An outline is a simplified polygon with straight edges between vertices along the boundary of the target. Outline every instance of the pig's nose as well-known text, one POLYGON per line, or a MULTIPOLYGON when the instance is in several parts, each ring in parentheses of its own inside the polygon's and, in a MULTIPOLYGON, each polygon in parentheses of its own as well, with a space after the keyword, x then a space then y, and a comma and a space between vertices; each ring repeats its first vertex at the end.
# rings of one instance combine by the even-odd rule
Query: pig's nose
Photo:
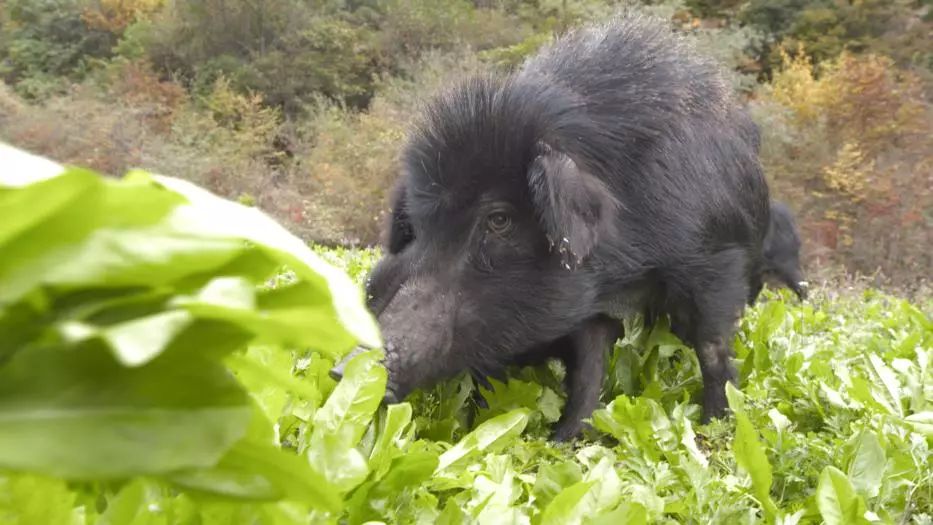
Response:
POLYGON ((399 399, 395 392, 389 388, 387 388, 383 400, 384 404, 397 404, 399 401, 399 399))

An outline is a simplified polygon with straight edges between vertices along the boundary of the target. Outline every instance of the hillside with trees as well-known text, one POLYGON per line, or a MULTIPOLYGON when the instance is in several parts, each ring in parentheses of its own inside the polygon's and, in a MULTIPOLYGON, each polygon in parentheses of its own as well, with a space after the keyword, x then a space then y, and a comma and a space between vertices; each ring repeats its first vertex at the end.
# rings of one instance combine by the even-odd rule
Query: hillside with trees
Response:
POLYGON ((933 131, 930 98, 933 73, 933 17, 930 0, 643 0, 206 0, 198 3, 161 0, 5 0, 0 6, 0 139, 62 162, 84 165, 115 175, 135 166, 182 177, 270 212, 301 238, 328 244, 367 245, 376 242, 386 209, 385 191, 397 172, 396 158, 407 124, 419 105, 452 76, 478 70, 508 69, 570 26, 603 19, 621 8, 635 7, 670 19, 673 27, 689 34, 733 72, 734 87, 746 98, 763 133, 762 157, 775 194, 790 203, 802 224, 807 265, 877 275, 879 281, 910 285, 931 269, 930 228, 933 212, 933 131))

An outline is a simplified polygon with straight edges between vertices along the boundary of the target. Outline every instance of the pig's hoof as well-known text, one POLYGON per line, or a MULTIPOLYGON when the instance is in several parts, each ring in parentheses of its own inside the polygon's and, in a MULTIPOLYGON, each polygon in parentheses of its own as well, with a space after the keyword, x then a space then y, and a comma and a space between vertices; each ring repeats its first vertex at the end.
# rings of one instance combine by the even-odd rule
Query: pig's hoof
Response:
POLYGON ((391 388, 387 387, 385 393, 383 400, 383 403, 387 405, 390 404, 397 404, 400 400, 395 392, 391 388))
POLYGON ((582 429, 582 425, 579 421, 575 423, 566 423, 558 424, 554 431, 553 437, 552 439, 557 442, 568 442, 578 437, 582 429))
POLYGON ((724 419, 729 416, 731 412, 728 408, 728 406, 721 406, 712 408, 708 409, 704 409, 703 413, 699 422, 704 425, 709 423, 715 419, 724 419))

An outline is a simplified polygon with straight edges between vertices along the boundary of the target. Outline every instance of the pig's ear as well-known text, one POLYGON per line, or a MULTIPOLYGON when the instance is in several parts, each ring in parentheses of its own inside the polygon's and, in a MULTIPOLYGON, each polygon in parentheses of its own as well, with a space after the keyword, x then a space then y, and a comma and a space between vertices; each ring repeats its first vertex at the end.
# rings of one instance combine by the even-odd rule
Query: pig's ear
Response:
POLYGON ((570 268, 579 265, 591 252, 600 239, 612 226, 617 204, 608 187, 600 180, 582 169, 567 155, 540 142, 537 146, 538 155, 532 163, 529 173, 530 193, 539 218, 551 244, 561 255, 564 266, 570 268))
POLYGON ((386 243, 389 254, 396 254, 400 252, 409 244, 414 240, 414 232, 407 211, 407 205, 406 192, 407 186, 402 179, 395 187, 391 199, 391 214, 386 243))

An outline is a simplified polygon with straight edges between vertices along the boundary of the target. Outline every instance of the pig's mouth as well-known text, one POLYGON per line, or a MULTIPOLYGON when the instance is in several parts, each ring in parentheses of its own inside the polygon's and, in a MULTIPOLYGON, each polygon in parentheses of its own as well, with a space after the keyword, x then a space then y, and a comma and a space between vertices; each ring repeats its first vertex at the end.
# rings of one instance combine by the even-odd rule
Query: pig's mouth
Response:
POLYGON ((399 403, 401 400, 396 392, 397 388, 391 380, 388 380, 386 386, 385 394, 383 398, 383 403, 387 405, 399 403))

